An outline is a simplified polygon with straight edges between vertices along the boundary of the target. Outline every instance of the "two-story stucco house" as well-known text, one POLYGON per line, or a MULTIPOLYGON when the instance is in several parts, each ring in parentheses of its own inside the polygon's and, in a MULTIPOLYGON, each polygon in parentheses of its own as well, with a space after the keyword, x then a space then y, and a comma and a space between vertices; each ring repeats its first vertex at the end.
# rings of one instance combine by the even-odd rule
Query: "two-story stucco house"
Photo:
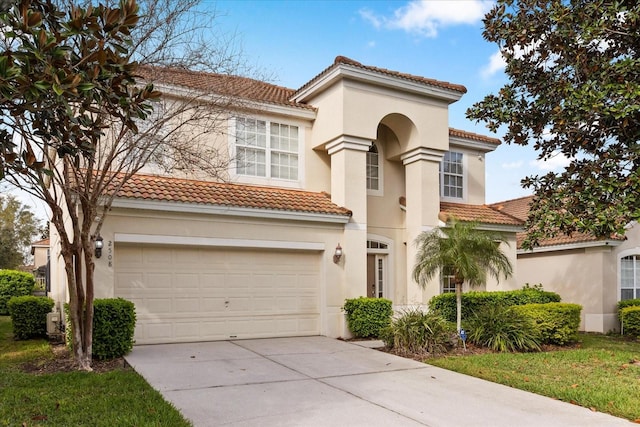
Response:
MULTIPOLYGON (((445 277, 422 289, 410 278, 416 255, 415 239, 421 232, 445 224, 453 216, 463 220, 478 220, 482 228, 504 232, 512 245, 504 249, 516 264, 516 234, 522 222, 485 205, 485 155, 498 147, 499 140, 448 128, 448 107, 467 92, 463 86, 364 65, 339 56, 334 63, 297 90, 243 78, 234 79, 235 96, 243 96, 255 107, 249 112, 228 111, 228 133, 215 140, 231 158, 227 178, 223 182, 153 174, 137 174, 118 194, 101 233, 104 243, 103 256, 96 261, 96 297, 123 297, 136 303, 137 316, 136 342, 142 344, 244 338, 310 335, 348 336, 342 306, 346 298, 369 296, 390 298, 396 307, 426 303, 434 295, 451 290, 445 277)), ((162 75, 172 77, 172 83, 155 82, 164 92, 217 86, 219 75, 181 70, 164 70, 162 75)), ((58 301, 66 299, 64 277, 59 267, 54 274, 58 301)), ((515 278, 501 283, 489 282, 487 289, 513 289, 515 278)))

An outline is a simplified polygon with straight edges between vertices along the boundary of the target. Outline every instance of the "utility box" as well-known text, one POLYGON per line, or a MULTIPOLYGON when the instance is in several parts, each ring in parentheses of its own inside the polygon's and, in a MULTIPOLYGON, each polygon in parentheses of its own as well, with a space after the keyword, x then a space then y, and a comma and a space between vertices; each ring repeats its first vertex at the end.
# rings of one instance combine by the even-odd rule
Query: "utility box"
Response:
POLYGON ((48 335, 55 335, 60 333, 61 328, 60 330, 61 314, 58 312, 52 312, 47 314, 46 325, 48 335))

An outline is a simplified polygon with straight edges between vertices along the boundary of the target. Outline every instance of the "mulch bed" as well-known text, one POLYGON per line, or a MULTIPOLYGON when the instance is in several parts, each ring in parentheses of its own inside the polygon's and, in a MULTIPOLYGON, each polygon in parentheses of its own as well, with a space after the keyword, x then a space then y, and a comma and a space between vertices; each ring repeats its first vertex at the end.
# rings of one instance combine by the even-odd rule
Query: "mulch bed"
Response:
MULTIPOLYGON (((63 344, 53 344, 51 347, 53 355, 52 359, 41 360, 35 363, 31 362, 23 364, 21 367, 22 372, 37 374, 37 375, 64 372, 71 372, 79 370, 78 366, 68 348, 63 344)), ((91 365, 93 372, 100 373, 112 371, 118 369, 130 369, 123 357, 110 360, 100 360, 94 359, 91 365)))

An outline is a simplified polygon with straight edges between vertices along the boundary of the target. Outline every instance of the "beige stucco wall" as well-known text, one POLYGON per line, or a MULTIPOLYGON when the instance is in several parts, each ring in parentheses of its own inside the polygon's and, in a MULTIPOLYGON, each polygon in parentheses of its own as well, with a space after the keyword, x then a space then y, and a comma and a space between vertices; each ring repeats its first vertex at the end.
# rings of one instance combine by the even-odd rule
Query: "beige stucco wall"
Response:
POLYGON ((618 328, 615 312, 616 286, 616 274, 611 262, 613 252, 610 246, 594 247, 536 253, 526 253, 518 255, 518 283, 521 287, 526 284, 542 284, 545 290, 560 293, 563 302, 580 304, 583 308, 582 313, 581 329, 586 331, 599 332, 607 332, 618 328))

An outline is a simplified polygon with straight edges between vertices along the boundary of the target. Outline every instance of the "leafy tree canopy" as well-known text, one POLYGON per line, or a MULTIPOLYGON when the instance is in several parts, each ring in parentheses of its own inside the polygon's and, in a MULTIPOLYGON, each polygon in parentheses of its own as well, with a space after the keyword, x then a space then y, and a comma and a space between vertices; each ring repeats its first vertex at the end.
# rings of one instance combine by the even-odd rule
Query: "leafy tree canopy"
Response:
POLYGON ((25 264, 30 250, 30 246, 34 239, 36 239, 39 232, 39 221, 29 207, 24 205, 13 196, 0 196, 0 269, 15 269, 25 264))
POLYGON ((558 155, 566 156, 571 162, 564 170, 525 178, 521 183, 535 192, 528 223, 529 235, 526 245, 530 247, 541 239, 562 233, 585 232, 600 237, 609 237, 615 233, 623 233, 627 222, 640 219, 640 143, 640 3, 633 1, 589 0, 549 1, 537 0, 499 0, 494 8, 486 15, 484 37, 488 40, 497 43, 506 62, 506 73, 510 81, 495 94, 489 95, 466 111, 468 118, 486 122, 489 129, 496 133, 501 126, 506 125, 504 140, 508 144, 531 145, 538 151, 538 159, 546 160, 558 155))

